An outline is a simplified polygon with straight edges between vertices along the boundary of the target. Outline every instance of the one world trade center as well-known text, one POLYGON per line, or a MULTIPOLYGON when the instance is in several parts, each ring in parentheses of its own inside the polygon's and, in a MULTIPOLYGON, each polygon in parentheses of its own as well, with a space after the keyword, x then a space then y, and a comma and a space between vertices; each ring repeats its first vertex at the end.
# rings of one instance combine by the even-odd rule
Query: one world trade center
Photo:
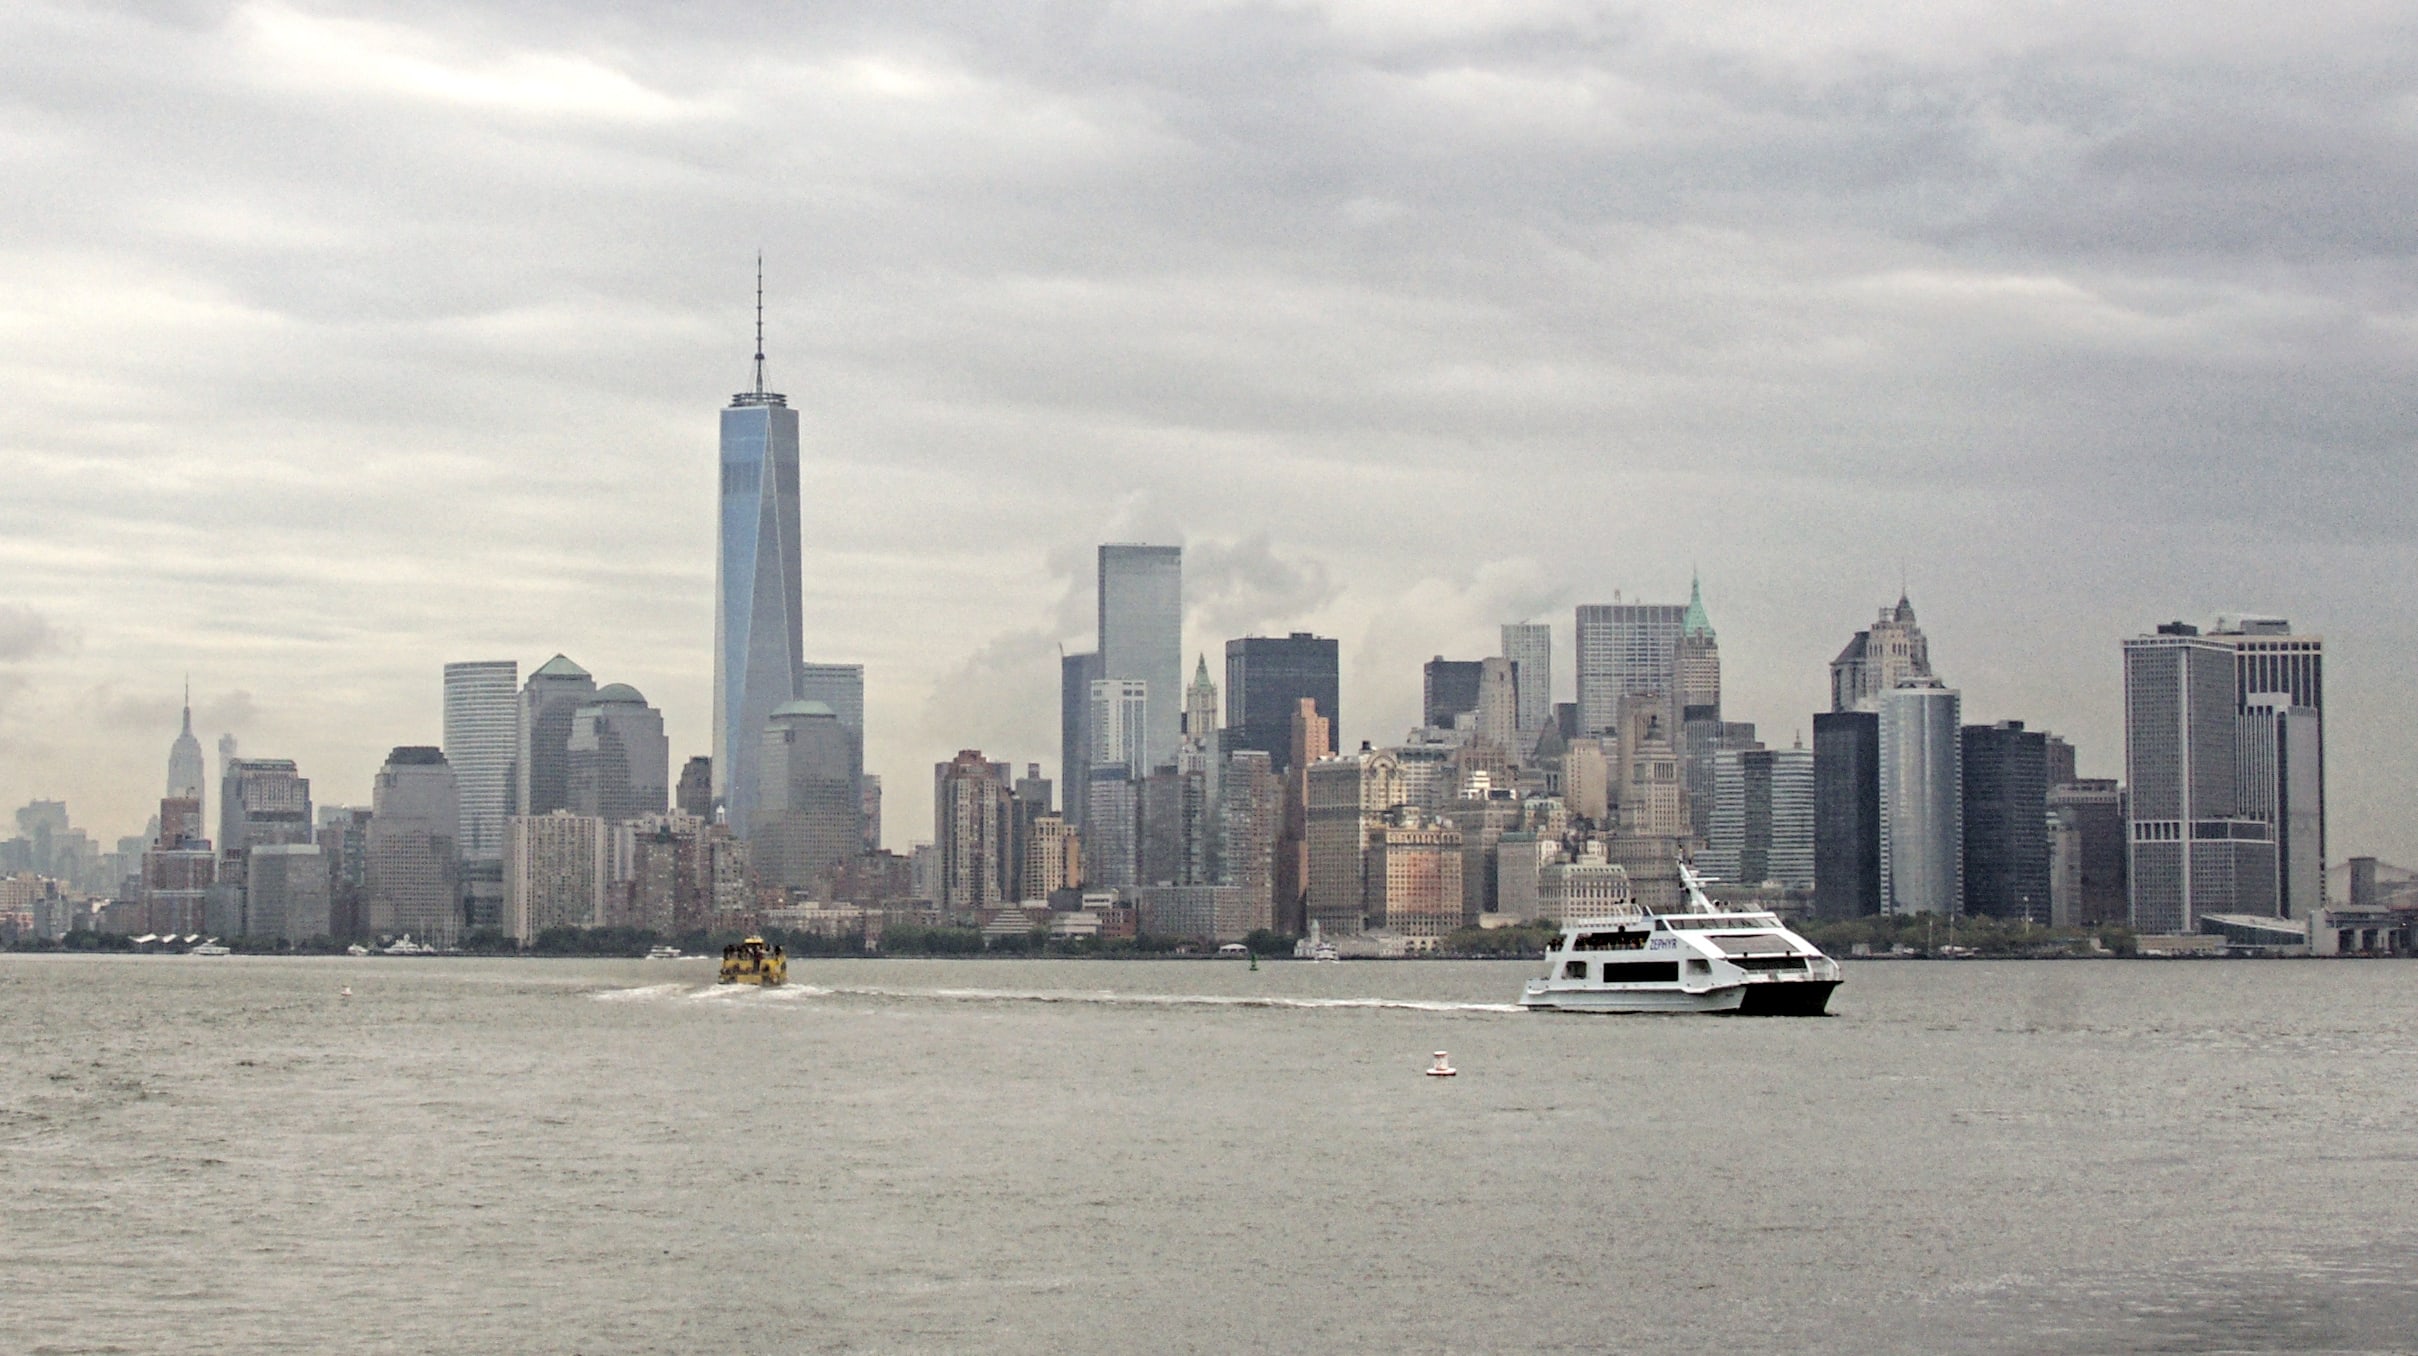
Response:
POLYGON ((715 799, 727 824, 742 838, 750 833, 758 794, 760 747, 773 709, 794 699, 802 657, 801 552, 798 417, 783 395, 765 390, 762 332, 762 285, 759 271, 753 390, 736 394, 721 415, 712 776, 715 799))

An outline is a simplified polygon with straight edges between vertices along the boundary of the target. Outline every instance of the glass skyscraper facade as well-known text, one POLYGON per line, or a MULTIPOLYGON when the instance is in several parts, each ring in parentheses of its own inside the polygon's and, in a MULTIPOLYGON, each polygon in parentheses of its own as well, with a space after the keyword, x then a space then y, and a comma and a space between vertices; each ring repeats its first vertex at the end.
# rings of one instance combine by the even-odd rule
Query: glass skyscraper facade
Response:
POLYGON ((762 742, 773 709, 795 699, 803 653, 798 419, 783 395, 764 390, 760 334, 754 391, 738 393, 721 415, 712 773, 716 797, 726 823, 742 836, 751 830, 759 788, 762 742))
POLYGON ((1226 642, 1225 747, 1229 753, 1253 749, 1268 755, 1272 771, 1281 777, 1292 768, 1292 729, 1301 700, 1309 699, 1330 730, 1338 729, 1339 665, 1337 640, 1296 631, 1285 637, 1244 637, 1226 642))
POLYGON ((1181 747, 1181 644, 1182 600, 1180 547, 1104 543, 1098 554, 1098 650, 1102 680, 1139 680, 1148 684, 1145 734, 1141 744, 1142 765, 1132 769, 1137 779, 1158 767, 1176 763, 1181 747))
POLYGON ((457 839, 464 861, 501 861, 508 819, 514 812, 517 778, 515 763, 519 738, 518 665, 514 660, 447 663, 443 670, 443 752, 456 777, 460 815, 457 839))

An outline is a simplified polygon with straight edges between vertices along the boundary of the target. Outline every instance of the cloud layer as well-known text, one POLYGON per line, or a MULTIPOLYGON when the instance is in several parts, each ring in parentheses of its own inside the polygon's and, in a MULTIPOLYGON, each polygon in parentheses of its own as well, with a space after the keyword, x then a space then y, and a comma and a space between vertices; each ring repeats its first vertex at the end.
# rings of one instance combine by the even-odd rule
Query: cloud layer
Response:
POLYGON ((922 767, 960 747, 1054 762, 1056 649, 1087 644, 1091 546, 1117 538, 1188 542, 1191 652, 1249 630, 1317 629, 1344 639, 1346 736, 1391 739, 1416 716, 1419 660, 1489 653, 1494 626, 1624 594, 1677 600, 1701 569, 1739 713, 1784 741, 1821 699, 1829 654, 1905 581, 1973 719, 2020 717, 2074 736, 2088 771, 2121 771, 2117 640, 2167 618, 2263 609, 2329 635, 2334 847, 2417 861, 2417 638, 2397 582, 2415 577, 2418 110, 2407 7, 1726 4, 825 5, 774 19, 741 5, 17 5, 0 24, 0 609, 0 800, 58 794, 103 835, 133 830, 157 792, 181 674, 254 751, 300 759, 325 802, 359 801, 386 746, 436 739, 441 662, 565 653, 655 699, 682 754, 707 742, 714 410, 746 377, 754 252, 767 253, 770 366, 806 422, 809 657, 868 664, 871 766, 886 775, 892 840, 923 835, 922 767))

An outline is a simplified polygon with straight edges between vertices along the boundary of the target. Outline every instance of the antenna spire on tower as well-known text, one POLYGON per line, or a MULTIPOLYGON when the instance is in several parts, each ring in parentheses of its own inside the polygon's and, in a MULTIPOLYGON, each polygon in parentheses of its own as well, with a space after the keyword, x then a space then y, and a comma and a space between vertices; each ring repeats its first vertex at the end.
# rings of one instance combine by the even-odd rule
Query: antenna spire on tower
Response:
POLYGON ((757 258, 756 301, 756 350, 754 356, 754 393, 761 398, 765 393, 763 326, 763 257, 760 250, 757 258))

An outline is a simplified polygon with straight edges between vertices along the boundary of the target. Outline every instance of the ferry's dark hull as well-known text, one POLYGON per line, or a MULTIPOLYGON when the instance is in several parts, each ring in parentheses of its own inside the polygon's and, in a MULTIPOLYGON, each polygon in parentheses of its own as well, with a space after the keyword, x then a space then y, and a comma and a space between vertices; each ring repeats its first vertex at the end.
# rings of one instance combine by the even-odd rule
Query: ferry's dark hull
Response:
POLYGON ((1840 981, 1836 980, 1804 980, 1795 981, 1756 983, 1744 986, 1743 1000, 1735 1013, 1742 1016, 1813 1016, 1824 1015, 1829 997, 1840 981))

